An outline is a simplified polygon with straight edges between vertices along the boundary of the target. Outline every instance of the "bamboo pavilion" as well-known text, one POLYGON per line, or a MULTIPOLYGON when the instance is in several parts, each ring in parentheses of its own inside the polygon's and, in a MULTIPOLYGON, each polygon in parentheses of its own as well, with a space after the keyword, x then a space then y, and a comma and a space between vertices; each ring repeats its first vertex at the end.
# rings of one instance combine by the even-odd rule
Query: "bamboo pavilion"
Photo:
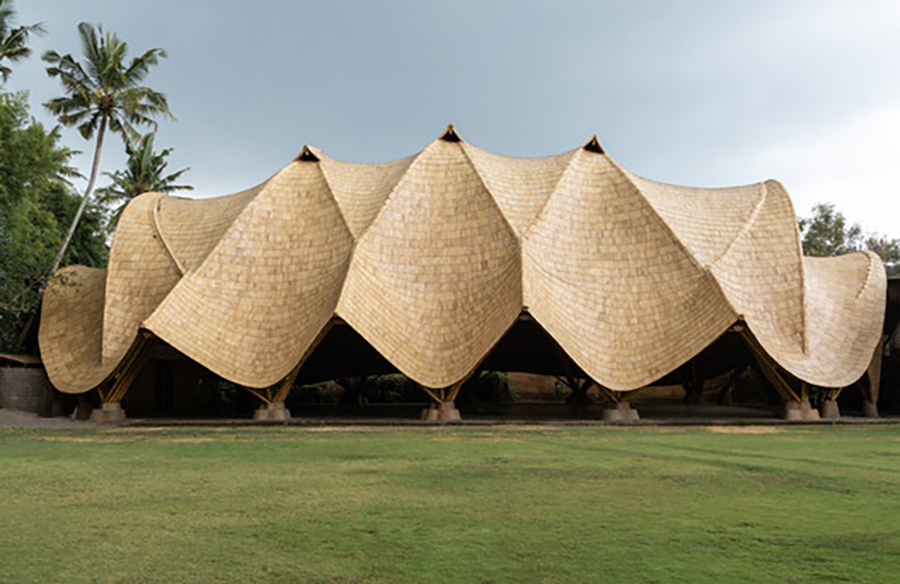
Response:
POLYGON ((625 392, 646 386, 687 362, 729 330, 740 332, 786 401, 803 401, 799 384, 841 389, 862 377, 879 353, 886 291, 885 271, 877 255, 864 251, 834 258, 804 258, 792 204, 783 186, 774 180, 738 187, 709 189, 669 185, 637 176, 609 157, 595 138, 576 150, 540 158, 512 158, 488 152, 463 141, 452 127, 414 156, 378 164, 343 163, 310 146, 262 185, 227 196, 194 200, 147 192, 129 203, 115 231, 107 269, 65 267, 45 293, 39 335, 42 357, 53 386, 68 394, 99 390, 104 409, 113 417, 154 341, 160 340, 216 374, 253 391, 277 410, 306 362, 335 322, 353 329, 388 362, 417 383, 433 400, 437 417, 452 417, 456 391, 516 323, 529 318, 539 324, 586 376, 610 391, 625 392))

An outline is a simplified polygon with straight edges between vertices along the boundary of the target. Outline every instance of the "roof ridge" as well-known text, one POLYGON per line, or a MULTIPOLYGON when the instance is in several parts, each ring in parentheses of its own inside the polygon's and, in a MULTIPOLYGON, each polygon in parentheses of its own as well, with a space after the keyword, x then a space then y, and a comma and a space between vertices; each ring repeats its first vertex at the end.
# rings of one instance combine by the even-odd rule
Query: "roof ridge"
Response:
MULTIPOLYGON (((458 146, 463 156, 473 170, 479 181, 489 196, 493 205, 497 210, 502 218, 504 223, 516 240, 520 253, 522 249, 521 243, 522 239, 516 231, 503 209, 499 203, 496 196, 483 175, 474 161, 469 155, 464 146, 465 142, 459 141, 458 146)), ((453 129, 451 124, 449 129, 453 129)))

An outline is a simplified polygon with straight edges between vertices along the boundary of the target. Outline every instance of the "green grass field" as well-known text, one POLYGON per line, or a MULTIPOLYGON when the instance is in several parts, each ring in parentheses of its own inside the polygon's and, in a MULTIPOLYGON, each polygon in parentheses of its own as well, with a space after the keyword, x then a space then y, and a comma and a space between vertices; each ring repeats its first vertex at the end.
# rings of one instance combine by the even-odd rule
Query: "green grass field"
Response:
POLYGON ((0 582, 726 582, 897 582, 900 574, 900 426, 891 426, 762 428, 759 433, 723 433, 704 428, 523 427, 151 429, 63 430, 0 430, 0 582))

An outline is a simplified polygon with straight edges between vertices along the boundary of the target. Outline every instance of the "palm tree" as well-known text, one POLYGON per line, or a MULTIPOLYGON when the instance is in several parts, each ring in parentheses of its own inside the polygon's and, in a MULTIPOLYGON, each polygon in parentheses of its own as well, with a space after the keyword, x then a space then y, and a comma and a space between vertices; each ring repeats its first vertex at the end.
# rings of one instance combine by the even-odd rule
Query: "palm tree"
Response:
POLYGON ((169 193, 181 190, 193 190, 192 186, 174 184, 177 179, 190 168, 185 168, 171 174, 165 175, 167 164, 166 158, 173 149, 165 149, 158 153, 154 152, 154 133, 149 133, 141 138, 138 147, 127 146, 128 159, 124 170, 104 174, 112 180, 112 184, 97 190, 100 202, 110 205, 116 205, 112 212, 108 227, 112 231, 127 203, 135 197, 146 192, 169 193))
POLYGON ((28 26, 11 27, 14 14, 14 10, 12 6, 12 0, 0 0, 0 76, 6 83, 12 70, 1 62, 5 59, 14 63, 30 56, 31 50, 27 45, 29 34, 42 34, 46 31, 41 23, 28 26))
POLYGON ((52 275, 59 266, 93 190, 99 166, 102 147, 107 129, 120 135, 128 146, 135 143, 140 135, 134 126, 147 124, 156 127, 155 117, 161 115, 174 119, 168 107, 166 96, 141 84, 153 66, 158 65, 159 59, 167 56, 165 51, 159 48, 152 49, 126 63, 128 46, 113 33, 105 32, 101 27, 82 22, 78 27, 84 60, 81 64, 69 54, 62 56, 54 51, 47 51, 42 58, 51 65, 47 70, 49 77, 59 77, 65 95, 46 102, 44 106, 57 117, 62 125, 69 127, 75 126, 87 141, 97 135, 91 172, 84 195, 50 271, 52 275))

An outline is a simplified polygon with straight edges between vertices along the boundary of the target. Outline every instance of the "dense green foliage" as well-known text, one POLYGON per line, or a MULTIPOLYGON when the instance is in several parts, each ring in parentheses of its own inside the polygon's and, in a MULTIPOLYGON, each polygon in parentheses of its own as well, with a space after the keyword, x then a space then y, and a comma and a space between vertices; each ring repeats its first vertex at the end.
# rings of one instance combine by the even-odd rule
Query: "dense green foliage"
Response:
POLYGON ((0 581, 85 582, 707 582, 895 582, 899 551, 900 433, 892 426, 743 428, 716 428, 479 428, 251 428, 0 431, 0 518, 0 581))
MULTIPOLYGON (((75 173, 69 164, 72 152, 59 145, 59 133, 55 130, 49 131, 29 119, 24 95, 0 94, 0 251, 0 351, 13 351, 22 327, 37 308, 40 288, 46 281, 51 262, 80 200, 66 180, 75 173)), ((89 208, 66 255, 66 262, 100 267, 106 263, 107 249, 102 223, 102 212, 96 208, 89 208)))
MULTIPOLYGON (((90 197, 97 174, 105 130, 121 134, 127 145, 134 144, 139 136, 135 126, 155 123, 153 118, 163 115, 171 117, 165 95, 141 84, 150 70, 166 53, 156 48, 129 60, 127 44, 115 35, 83 22, 79 27, 84 60, 50 51, 44 55, 48 75, 60 79, 64 94, 44 104, 64 126, 75 126, 86 140, 96 137, 93 165, 84 197, 77 197, 67 179, 77 175, 70 165, 71 151, 59 145, 59 129, 49 131, 29 119, 25 95, 0 95, 0 351, 37 351, 33 345, 20 346, 25 332, 32 331, 41 289, 61 264, 105 265, 107 253, 103 203, 94 203, 90 197)), ((12 2, 0 0, 0 75, 5 80, 10 71, 6 64, 29 56, 28 35, 45 32, 41 25, 13 27, 12 2)), ((148 146, 146 160, 151 170, 163 172, 168 149, 159 154, 152 152, 152 137, 147 144, 136 145, 132 159, 142 146, 148 146)), ((114 172, 110 198, 127 194, 114 192, 128 175, 114 172)), ((182 187, 170 184, 179 174, 157 177, 171 190, 182 187)))

